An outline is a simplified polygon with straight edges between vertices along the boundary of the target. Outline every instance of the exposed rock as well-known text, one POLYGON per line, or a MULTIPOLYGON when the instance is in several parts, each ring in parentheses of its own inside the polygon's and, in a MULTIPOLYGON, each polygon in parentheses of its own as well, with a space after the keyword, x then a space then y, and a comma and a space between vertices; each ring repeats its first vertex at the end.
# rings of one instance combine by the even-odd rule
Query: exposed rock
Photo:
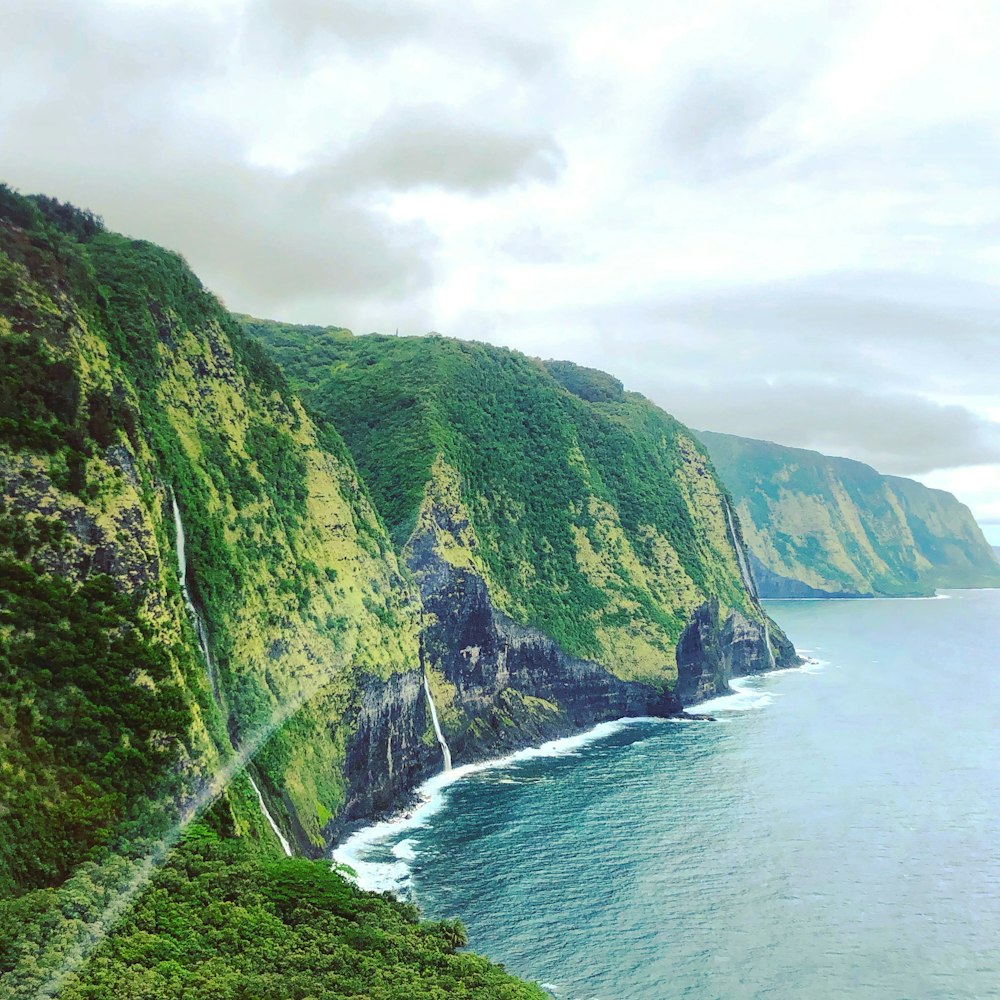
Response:
MULTIPOLYGON (((375 676, 365 676, 346 719, 348 729, 352 734, 347 748, 345 772, 349 783, 343 811, 324 828, 324 834, 331 842, 346 824, 363 817, 373 816, 392 808, 426 776, 432 772, 439 748, 426 744, 422 738, 428 723, 421 671, 416 668, 384 680, 375 676)), ((301 844, 314 853, 312 845, 301 844)))
MULTIPOLYGON (((540 630, 520 625, 495 608, 484 580, 474 570, 447 562, 435 549, 433 535, 413 537, 407 549, 408 563, 420 586, 425 621, 421 644, 425 669, 447 682, 451 700, 439 709, 453 755, 463 762, 493 757, 548 739, 567 735, 603 721, 632 716, 675 716, 683 713, 683 706, 727 692, 729 678, 770 669, 762 624, 733 611, 723 618, 714 598, 699 607, 681 638, 677 648, 678 680, 675 692, 617 678, 599 663, 570 656, 540 630)), ((428 720, 418 670, 381 683, 373 681, 362 697, 346 768, 352 789, 343 819, 347 820, 397 805, 419 779, 441 766, 439 747, 424 738, 428 720)), ((772 638, 776 666, 787 666, 799 662, 789 641, 775 628, 772 638)))

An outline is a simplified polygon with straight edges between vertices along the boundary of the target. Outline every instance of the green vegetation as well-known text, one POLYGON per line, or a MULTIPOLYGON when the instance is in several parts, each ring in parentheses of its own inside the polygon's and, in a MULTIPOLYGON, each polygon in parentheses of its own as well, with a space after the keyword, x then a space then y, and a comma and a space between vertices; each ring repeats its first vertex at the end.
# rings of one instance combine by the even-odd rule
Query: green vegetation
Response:
POLYGON ((97 575, 77 586, 57 576, 38 572, 27 563, 0 559, 0 626, 5 634, 0 655, 0 896, 64 880, 75 866, 114 836, 128 838, 162 825, 163 804, 177 789, 168 768, 175 762, 187 728, 187 712, 179 687, 171 681, 168 660, 136 620, 135 603, 118 593, 111 577, 97 575))
MULTIPOLYGON (((57 566, 80 584, 98 565, 107 567, 160 648, 188 706, 189 728, 182 784, 192 785, 230 745, 270 726, 274 715, 293 716, 272 734, 258 761, 266 787, 284 792, 274 804, 318 847, 325 843, 322 830, 345 802, 343 764, 347 733, 329 723, 346 713, 359 672, 386 675, 417 661, 415 596, 396 565, 392 547, 334 428, 313 428, 277 366, 194 276, 180 256, 149 243, 107 232, 95 217, 49 199, 24 198, 0 187, 0 471, 14 512, 32 523, 46 511, 67 529, 65 553, 42 547, 33 558, 37 569, 57 566), (224 712, 213 706, 201 657, 179 598, 169 493, 176 498, 186 531, 189 586, 206 622, 224 712)), ((248 834, 257 826, 256 805, 232 799, 234 829, 248 834)))
MULTIPOLYGON (((482 1000, 531 1000, 545 996, 538 988, 513 979, 499 967, 478 956, 456 951, 467 943, 464 928, 456 921, 421 922, 416 907, 352 887, 326 863, 299 859, 263 860, 249 853, 240 840, 220 840, 209 828, 195 825, 82 970, 65 978, 58 993, 62 1000, 141 1000, 178 997, 212 1000, 368 997, 374 1000, 429 1000, 446 996, 482 1000)), ((20 966, 28 985, 31 969, 24 970, 23 956, 31 951, 40 927, 57 916, 50 889, 0 907, 0 975, 20 966)))
MULTIPOLYGON (((278 369, 171 251, 109 233, 93 215, 45 198, 24 198, 0 186, 0 555, 0 994, 31 997, 89 938, 163 849, 158 840, 230 753, 230 744, 272 729, 252 765, 280 823, 318 847, 345 800, 344 756, 350 733, 346 712, 361 673, 385 676, 418 661, 416 599, 335 428, 314 428, 278 369), (218 705, 180 595, 170 494, 175 495, 186 528, 188 584, 206 620, 219 686, 218 705)), ((189 842, 157 877, 130 921, 155 911, 162 938, 127 921, 71 989, 87 996, 357 995, 357 969, 385 995, 532 996, 482 959, 452 953, 465 940, 456 926, 418 924, 412 908, 361 894, 317 864, 270 871, 267 860, 281 854, 246 779, 237 777, 202 819, 213 832, 196 850, 189 842), (248 965, 230 945, 238 938, 261 945, 248 965)))
POLYGON ((862 463, 731 435, 704 432, 699 434, 736 502, 749 549, 764 569, 759 574, 762 593, 782 596, 791 580, 830 594, 905 596, 931 593, 935 588, 1000 586, 1000 567, 968 509, 949 494, 900 477, 884 476, 862 463))
MULTIPOLYGON (((24 198, 0 185, 0 575, 0 977, 0 990, 30 996, 74 954, 86 955, 96 930, 112 932, 61 993, 71 997, 539 996, 478 957, 456 953, 466 940, 458 924, 420 924, 412 907, 356 891, 322 865, 283 859, 246 776, 233 778, 161 870, 156 870, 192 801, 202 801, 235 747, 256 746, 250 768, 282 828, 303 852, 321 852, 359 778, 344 772, 363 685, 418 665, 421 610, 415 580, 399 561, 422 536, 446 561, 480 574, 499 608, 622 676, 668 687, 675 679, 674 646, 692 611, 710 597, 759 618, 742 584, 725 521, 723 491, 701 447, 681 425, 606 374, 454 339, 355 337, 337 328, 296 328, 231 317, 174 252, 108 232, 96 216, 46 198, 24 198), (186 585, 206 626, 209 659, 201 654, 177 576, 175 502, 186 534, 186 585), (116 927, 106 911, 133 901, 116 927), (258 337, 288 366, 284 375, 258 337)), ((561 717, 561 705, 508 689, 497 699, 496 726, 534 734, 561 717)), ((434 675, 443 713, 456 712, 448 679, 434 675)))
POLYGON ((542 629, 570 653, 598 660, 622 675, 663 686, 674 680, 674 647, 694 608, 710 593, 756 617, 741 584, 724 522, 721 488, 702 449, 680 424, 609 375, 562 362, 543 363, 506 349, 444 338, 355 337, 341 329, 292 326, 244 318, 245 330, 263 339, 319 422, 339 429, 397 546, 402 550, 415 531, 433 530, 445 559, 474 567, 488 582, 494 602, 516 620, 542 629), (420 518, 428 503, 470 526, 446 537, 438 517, 420 518))

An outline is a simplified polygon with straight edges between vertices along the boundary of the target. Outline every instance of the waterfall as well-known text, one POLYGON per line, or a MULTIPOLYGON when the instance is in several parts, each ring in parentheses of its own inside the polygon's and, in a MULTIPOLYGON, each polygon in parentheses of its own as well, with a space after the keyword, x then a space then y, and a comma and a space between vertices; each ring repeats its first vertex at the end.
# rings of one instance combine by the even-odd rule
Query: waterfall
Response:
POLYGON ((219 702, 214 664, 209 647, 207 630, 202 617, 195 605, 187 584, 186 539, 182 519, 175 495, 171 489, 171 497, 176 539, 176 553, 181 592, 205 662, 212 693, 215 701, 219 702))
POLYGON ((424 689, 430 711, 433 726, 437 739, 442 751, 444 762, 443 771, 450 771, 452 767, 451 754, 440 724, 426 673, 424 674, 424 689))
POLYGON ((728 500, 724 495, 723 504, 726 515, 729 529, 737 557, 738 565, 743 583, 753 599, 757 599, 756 589, 739 537, 736 532, 731 510, 728 500))
MULTIPOLYGON (((208 642, 208 633, 202 616, 196 606, 188 587, 187 578, 186 538, 180 511, 172 488, 170 492, 175 530, 177 567, 183 599, 194 629, 205 662, 212 695, 217 706, 221 708, 214 664, 208 642)), ((257 796, 262 814, 279 840, 286 855, 291 857, 293 853, 290 843, 284 836, 268 809, 261 792, 248 771, 247 777, 257 796)))
POLYGON ((291 857, 293 853, 291 846, 289 842, 282 833, 267 807, 261 791, 247 770, 246 775, 258 799, 261 811, 276 836, 279 840, 286 856, 291 857))
MULTIPOLYGON (((729 529, 737 556, 737 560, 742 580, 751 597, 761 609, 759 598, 740 539, 736 532, 733 517, 728 499, 723 495, 723 506, 725 511, 729 529)), ((776 661, 771 645, 769 623, 765 612, 763 618, 764 638, 770 670, 776 669, 776 661)))
POLYGON ((764 638, 771 671, 772 670, 776 669, 776 663, 770 640, 769 624, 765 614, 764 625, 764 638))

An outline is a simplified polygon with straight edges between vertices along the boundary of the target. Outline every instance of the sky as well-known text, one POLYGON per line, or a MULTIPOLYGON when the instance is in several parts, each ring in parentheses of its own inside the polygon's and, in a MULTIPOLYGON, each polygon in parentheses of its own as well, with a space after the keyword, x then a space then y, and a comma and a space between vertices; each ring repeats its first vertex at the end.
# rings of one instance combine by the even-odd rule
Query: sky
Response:
POLYGON ((693 427, 743 434, 851 457, 956 493, 1000 544, 1000 5, 993 2, 752 0, 578 0, 548 3, 423 0, 0 0, 0 180, 93 209, 113 228, 178 249, 230 308, 260 316, 401 334, 441 332, 604 368, 693 427))

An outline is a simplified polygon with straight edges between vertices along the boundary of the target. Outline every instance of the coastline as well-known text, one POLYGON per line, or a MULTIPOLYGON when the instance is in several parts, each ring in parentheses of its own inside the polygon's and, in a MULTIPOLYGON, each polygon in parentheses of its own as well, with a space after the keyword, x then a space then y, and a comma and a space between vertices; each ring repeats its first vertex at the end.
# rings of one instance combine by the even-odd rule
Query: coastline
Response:
POLYGON ((345 866, 353 872, 353 879, 359 887, 370 891, 398 893, 407 886, 409 871, 406 841, 399 842, 393 850, 395 862, 365 860, 363 856, 379 844, 405 831, 420 829, 446 805, 446 790, 452 785, 476 773, 501 769, 528 760, 572 755, 576 750, 636 724, 679 722, 685 724, 710 720, 705 715, 680 715, 665 717, 639 716, 601 722, 590 728, 571 735, 550 740, 537 746, 520 749, 502 757, 460 765, 432 776, 413 789, 411 804, 389 818, 364 821, 333 848, 330 856, 335 866, 345 866))
POLYGON ((636 724, 715 722, 714 711, 741 713, 770 704, 774 697, 767 692, 754 690, 757 683, 773 675, 789 673, 812 673, 809 669, 822 663, 807 654, 812 651, 795 649, 798 662, 794 665, 729 678, 727 693, 692 703, 675 714, 660 716, 629 716, 599 722, 587 729, 552 738, 534 746, 523 747, 498 757, 476 760, 430 775, 403 796, 395 809, 373 816, 363 817, 344 827, 337 842, 327 849, 327 858, 360 888, 375 892, 405 893, 409 880, 409 863, 415 856, 410 841, 397 839, 402 832, 423 829, 447 803, 447 790, 459 781, 484 771, 497 770, 537 758, 570 756, 581 748, 636 724), (393 859, 365 860, 367 855, 389 840, 397 841, 391 851, 393 859))
POLYGON ((730 679, 730 692, 696 704, 691 708, 705 710, 662 717, 645 716, 629 717, 601 722, 583 731, 549 740, 539 745, 520 749, 501 757, 463 764, 428 777, 412 791, 406 805, 389 817, 360 820, 329 853, 330 860, 363 890, 404 894, 409 884, 410 862, 416 857, 410 839, 396 839, 406 831, 422 829, 446 805, 448 788, 471 775, 490 770, 499 770, 532 759, 570 756, 580 748, 637 724, 693 723, 715 721, 712 711, 740 713, 765 707, 773 701, 773 694, 755 689, 758 683, 771 676, 789 673, 809 673, 823 662, 796 650, 802 662, 798 665, 730 679), (388 840, 396 840, 391 850, 392 859, 368 860, 367 856, 388 840))

